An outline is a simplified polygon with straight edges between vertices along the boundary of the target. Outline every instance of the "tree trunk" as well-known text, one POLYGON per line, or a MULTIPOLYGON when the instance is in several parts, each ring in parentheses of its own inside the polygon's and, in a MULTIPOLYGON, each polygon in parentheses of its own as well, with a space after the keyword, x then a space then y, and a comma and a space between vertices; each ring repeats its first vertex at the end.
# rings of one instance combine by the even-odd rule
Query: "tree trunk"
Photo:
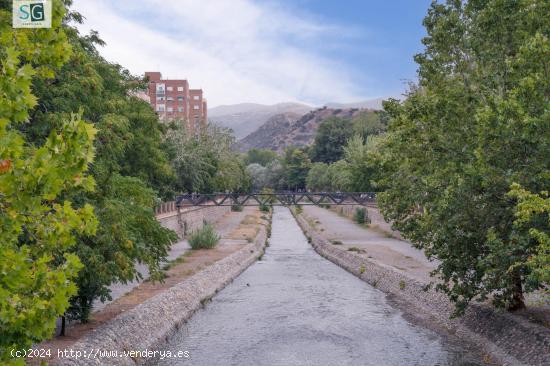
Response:
POLYGON ((517 271, 514 271, 512 275, 513 276, 512 280, 513 286, 512 284, 511 296, 510 301, 507 307, 507 311, 516 311, 525 308, 524 298, 523 294, 521 276, 517 271))
POLYGON ((65 336, 66 322, 66 318, 64 314, 61 318, 61 325, 60 336, 65 336))

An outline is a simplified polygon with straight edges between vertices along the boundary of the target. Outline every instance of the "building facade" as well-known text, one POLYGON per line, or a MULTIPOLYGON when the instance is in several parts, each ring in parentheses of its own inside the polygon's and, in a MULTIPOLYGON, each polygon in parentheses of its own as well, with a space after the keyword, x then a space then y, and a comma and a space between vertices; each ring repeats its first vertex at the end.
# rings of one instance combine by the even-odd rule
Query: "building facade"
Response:
POLYGON ((149 83, 147 92, 151 106, 152 106, 162 120, 170 120, 179 119, 185 122, 189 130, 195 132, 205 127, 207 122, 207 103, 203 95, 202 89, 190 89, 187 80, 162 79, 161 72, 146 72, 145 76, 149 78, 149 83))

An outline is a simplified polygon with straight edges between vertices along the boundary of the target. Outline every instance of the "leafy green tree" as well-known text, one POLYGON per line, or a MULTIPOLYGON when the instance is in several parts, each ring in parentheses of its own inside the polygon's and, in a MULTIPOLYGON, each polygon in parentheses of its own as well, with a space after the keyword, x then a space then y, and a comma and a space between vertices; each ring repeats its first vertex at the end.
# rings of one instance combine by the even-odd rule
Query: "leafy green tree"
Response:
POLYGON ((333 191, 350 191, 351 185, 351 177, 348 164, 345 160, 340 160, 329 165, 328 170, 328 190, 333 191))
POLYGON ((306 152, 300 148, 290 147, 285 150, 285 152, 282 165, 285 173, 285 182, 286 188, 292 190, 305 189, 306 185, 306 178, 311 166, 311 162, 306 152))
POLYGON ((49 132, 41 144, 31 144, 17 128, 29 121, 31 111, 39 101, 30 89, 33 78, 52 78, 71 55, 71 49, 61 25, 66 10, 61 1, 53 1, 52 29, 12 29, 11 24, 11 2, 0 1, 0 235, 2 239, 0 245, 0 363, 5 364, 24 364, 24 359, 11 359, 10 350, 26 348, 52 335, 56 319, 69 305, 69 299, 76 291, 74 280, 82 266, 77 256, 68 252, 76 243, 75 234, 92 235, 98 225, 90 205, 70 201, 66 197, 81 191, 91 191, 94 186, 94 179, 87 175, 88 165, 94 158, 93 139, 96 132, 92 125, 83 122, 80 115, 72 115, 60 120, 57 126, 49 132))
POLYGON ((267 168, 257 163, 253 163, 249 165, 248 164, 247 169, 248 173, 251 177, 252 181, 252 186, 254 190, 259 190, 267 186, 268 182, 268 175, 267 177, 268 170, 267 168))
MULTIPOLYGON (((110 299, 109 285, 116 281, 125 282, 141 277, 135 268, 135 263, 147 263, 153 280, 160 277, 159 265, 176 236, 172 231, 162 228, 155 218, 153 209, 158 201, 157 192, 165 198, 172 198, 175 177, 166 154, 162 149, 162 136, 164 129, 149 104, 131 95, 144 86, 143 82, 118 65, 109 63, 100 57, 95 47, 102 42, 96 33, 81 37, 74 28, 64 24, 62 28, 72 49, 67 61, 56 73, 55 78, 36 77, 33 81, 33 89, 39 100, 30 117, 30 123, 18 127, 30 143, 39 144, 69 116, 72 111, 80 109, 84 120, 93 124, 98 131, 95 142, 96 156, 90 170, 97 183, 95 192, 69 192, 65 197, 82 205, 87 203, 93 206, 100 223, 94 235, 84 234, 78 236, 77 244, 69 250, 79 256, 85 268, 77 277, 78 293, 71 300, 71 305, 67 314, 71 318, 87 321, 95 299, 110 299)), ((79 18, 77 13, 72 12, 64 18, 79 18)))
POLYGON ((242 160, 232 149, 235 139, 230 130, 209 124, 203 132, 198 137, 188 132, 181 123, 176 122, 172 124, 166 134, 165 144, 177 176, 177 190, 184 192, 196 192, 207 193, 218 191, 245 192, 250 190, 252 184, 251 179, 242 160))
POLYGON ((359 135, 366 141, 369 136, 378 135, 386 131, 387 129, 387 114, 383 111, 363 111, 356 116, 352 119, 353 131, 355 135, 359 135))
POLYGON ((550 295, 550 264, 550 198, 547 191, 543 191, 538 195, 527 191, 517 184, 513 184, 509 195, 517 199, 516 218, 514 225, 521 230, 527 229, 528 233, 538 244, 535 254, 528 258, 527 264, 531 270, 529 274, 529 280, 538 283, 542 283, 546 284, 546 293, 547 299, 550 295))
POLYGON ((273 189, 277 190, 281 190, 286 188, 286 175, 281 161, 278 159, 273 161, 267 165, 266 178, 266 186, 273 189))
POLYGON ((244 160, 244 165, 257 164, 266 167, 268 164, 277 159, 277 155, 274 151, 263 149, 259 149, 253 148, 248 151, 245 155, 244 160))
POLYGON ((378 147, 383 140, 383 136, 371 135, 367 139, 366 143, 360 135, 354 135, 348 142, 344 149, 344 159, 347 164, 346 168, 349 174, 349 190, 357 192, 362 192, 375 191, 376 189, 374 182, 379 179, 380 170, 378 160, 378 147))
POLYGON ((526 228, 515 226, 515 202, 507 194, 512 183, 517 183, 530 192, 549 191, 550 120, 549 116, 550 62, 550 2, 542 0, 526 0, 448 1, 443 3, 433 3, 424 22, 428 35, 423 41, 426 50, 415 57, 419 67, 419 84, 412 87, 404 102, 392 101, 384 105, 391 118, 387 140, 381 148, 383 172, 381 184, 388 189, 378 197, 385 217, 394 221, 395 227, 430 257, 441 260, 435 273, 441 278, 436 287, 445 292, 457 306, 457 314, 461 314, 470 301, 491 298, 495 305, 512 310, 524 307, 524 293, 546 286, 539 278, 533 277, 529 259, 538 253, 539 243, 526 228))
POLYGON ((312 161, 329 163, 337 161, 341 159, 343 155, 343 148, 353 133, 353 128, 351 120, 334 117, 329 117, 320 124, 315 137, 314 143, 311 148, 310 155, 312 161))
POLYGON ((308 190, 313 191, 326 191, 330 185, 329 174, 329 170, 328 172, 329 165, 321 162, 317 162, 312 164, 311 168, 308 173, 306 180, 306 186, 308 190))

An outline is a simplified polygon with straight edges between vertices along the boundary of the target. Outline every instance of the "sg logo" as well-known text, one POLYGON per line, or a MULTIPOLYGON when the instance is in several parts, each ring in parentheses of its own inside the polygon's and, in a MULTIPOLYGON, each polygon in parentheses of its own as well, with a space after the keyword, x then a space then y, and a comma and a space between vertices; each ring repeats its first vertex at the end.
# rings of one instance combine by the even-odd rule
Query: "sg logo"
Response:
POLYGON ((19 18, 23 20, 28 20, 30 16, 30 21, 41 21, 45 20, 44 9, 44 3, 32 3, 27 5, 21 5, 19 9, 20 10, 20 14, 19 18))
POLYGON ((51 28, 51 0, 13 0, 13 28, 51 28))

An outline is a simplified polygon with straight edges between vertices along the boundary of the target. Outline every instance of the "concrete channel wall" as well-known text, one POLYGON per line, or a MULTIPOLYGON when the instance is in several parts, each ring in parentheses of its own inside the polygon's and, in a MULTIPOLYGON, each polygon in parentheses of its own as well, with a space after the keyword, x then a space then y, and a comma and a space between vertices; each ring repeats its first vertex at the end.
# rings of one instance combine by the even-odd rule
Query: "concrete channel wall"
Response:
POLYGON ((518 366, 525 365, 550 365, 550 333, 547 328, 509 314, 497 311, 487 306, 476 304, 471 305, 465 315, 458 319, 450 319, 454 307, 444 294, 431 290, 425 291, 426 284, 410 278, 392 268, 343 250, 335 246, 313 229, 301 215, 297 215, 296 219, 310 240, 313 247, 319 254, 350 272, 371 285, 393 296, 399 301, 405 303, 411 312, 420 312, 424 316, 435 322, 460 338, 481 347, 492 359, 502 365, 518 366))
POLYGON ((184 238, 192 231, 199 228, 203 225, 203 222, 214 223, 231 210, 230 206, 207 206, 191 208, 183 208, 178 211, 174 205, 173 210, 167 210, 163 213, 157 214, 157 220, 165 227, 174 230, 180 238, 184 238))
MULTIPOLYGON (((174 333, 207 301, 227 285, 263 254, 267 240, 267 233, 265 225, 259 225, 260 230, 254 241, 227 257, 209 266, 173 287, 153 297, 102 325, 70 347, 72 350, 86 356, 78 359, 72 358, 58 359, 54 364, 63 366, 76 365, 141 365, 147 362, 148 358, 142 358, 139 353, 136 357, 120 357, 124 352, 135 351, 139 352, 156 350, 163 346, 174 333), (118 357, 95 357, 91 353, 98 349, 104 352, 117 352, 118 357)), ((190 226, 202 224, 202 218, 215 221, 215 215, 223 215, 225 208, 221 207, 213 207, 190 211, 182 214, 182 219, 187 220, 190 226)), ((173 215, 158 220, 174 223, 173 215)))

